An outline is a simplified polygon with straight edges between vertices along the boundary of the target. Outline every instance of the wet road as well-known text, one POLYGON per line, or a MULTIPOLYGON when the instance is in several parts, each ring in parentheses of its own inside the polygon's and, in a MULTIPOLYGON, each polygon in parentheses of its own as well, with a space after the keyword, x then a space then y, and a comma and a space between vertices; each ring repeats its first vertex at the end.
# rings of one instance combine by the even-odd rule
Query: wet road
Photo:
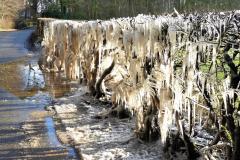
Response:
POLYGON ((61 88, 64 88, 63 92, 66 92, 66 88, 60 85, 53 85, 50 77, 42 74, 37 65, 37 57, 30 58, 26 58, 28 52, 25 48, 26 40, 33 30, 23 30, 25 31, 7 32, 0 32, 0 160, 17 159, 76 159, 74 150, 69 147, 63 146, 58 140, 55 133, 54 123, 48 112, 44 111, 44 106, 51 104, 53 95, 52 92, 56 90, 61 93, 61 88))
POLYGON ((9 32, 0 32, 0 63, 9 61, 14 60, 21 57, 26 56, 28 52, 26 48, 26 44, 27 39, 33 31, 34 30, 30 29, 28 30, 17 31, 9 32))

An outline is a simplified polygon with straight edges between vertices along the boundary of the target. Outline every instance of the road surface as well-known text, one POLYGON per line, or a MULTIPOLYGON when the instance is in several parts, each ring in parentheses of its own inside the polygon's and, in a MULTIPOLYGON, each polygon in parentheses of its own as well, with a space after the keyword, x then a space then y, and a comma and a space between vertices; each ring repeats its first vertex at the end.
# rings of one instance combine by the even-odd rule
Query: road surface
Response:
POLYGON ((26 49, 27 39, 33 31, 32 29, 28 29, 28 30, 17 31, 9 32, 0 32, 0 63, 6 62, 17 59, 18 58, 26 56, 28 54, 28 50, 26 49))
POLYGON ((27 39, 34 30, 22 30, 24 31, 4 32, 0 32, 0 160, 17 159, 45 159, 49 160, 54 159, 58 160, 63 159, 76 159, 74 150, 69 147, 63 146, 58 140, 55 133, 54 122, 48 113, 44 109, 45 106, 51 103, 52 96, 46 91, 40 91, 45 84, 42 74, 37 65, 31 60, 33 70, 30 69, 29 65, 30 59, 25 57, 29 51, 25 48, 27 39))

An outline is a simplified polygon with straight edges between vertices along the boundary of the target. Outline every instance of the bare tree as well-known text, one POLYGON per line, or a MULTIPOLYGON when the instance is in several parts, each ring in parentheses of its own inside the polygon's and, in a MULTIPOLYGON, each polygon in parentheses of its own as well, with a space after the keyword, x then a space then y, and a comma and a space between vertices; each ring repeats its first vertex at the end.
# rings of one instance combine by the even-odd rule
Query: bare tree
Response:
POLYGON ((5 28, 10 28, 15 26, 15 22, 18 18, 22 16, 24 9, 25 6, 24 3, 26 1, 22 0, 17 1, 13 0, 0 0, 0 27, 5 28))
POLYGON ((0 15, 2 20, 7 19, 13 19, 17 17, 22 9, 23 9, 24 5, 24 0, 17 1, 13 0, 0 0, 0 15))

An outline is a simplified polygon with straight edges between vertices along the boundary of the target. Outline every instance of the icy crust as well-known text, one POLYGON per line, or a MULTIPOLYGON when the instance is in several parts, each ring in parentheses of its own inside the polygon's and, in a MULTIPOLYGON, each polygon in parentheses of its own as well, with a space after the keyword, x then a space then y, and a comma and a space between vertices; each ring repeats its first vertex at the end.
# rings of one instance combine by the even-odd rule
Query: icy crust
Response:
POLYGON ((54 109, 56 113, 57 118, 61 120, 61 122, 66 130, 66 134, 70 140, 70 143, 75 146, 75 148, 79 149, 84 159, 89 160, 111 160, 109 159, 143 160, 147 159, 151 160, 162 159, 162 146, 160 141, 152 143, 144 143, 136 139, 134 133, 134 119, 120 119, 111 117, 104 119, 97 119, 96 114, 105 110, 107 105, 102 104, 89 95, 80 93, 78 92, 84 92, 81 88, 77 93, 69 97, 62 98, 58 100, 56 105, 48 107, 54 109))
POLYGON ((75 113, 77 111, 77 107, 73 104, 64 104, 60 105, 55 105, 54 107, 56 111, 58 114, 62 114, 75 113))
MULTIPOLYGON (((197 134, 202 131, 197 129, 198 125, 215 130, 215 137, 218 136, 216 132, 222 124, 221 119, 230 116, 229 111, 236 110, 234 114, 238 111, 230 106, 238 106, 234 99, 234 95, 239 95, 239 88, 232 89, 231 87, 232 77, 236 77, 234 72, 224 73, 228 67, 224 61, 233 63, 231 59, 233 51, 239 52, 239 42, 240 14, 227 12, 222 15, 211 13, 200 15, 189 15, 161 16, 157 17, 140 15, 136 17, 115 19, 104 21, 92 21, 82 22, 56 20, 49 22, 44 21, 43 51, 42 68, 48 71, 63 72, 68 79, 86 82, 92 95, 99 97, 103 95, 108 96, 114 107, 118 107, 117 111, 126 109, 136 117, 135 129, 140 139, 149 138, 148 134, 157 133, 156 128, 160 130, 162 143, 166 142, 172 126, 178 127, 179 136, 185 141, 185 147, 190 145, 188 153, 197 153, 189 156, 198 156, 199 150, 212 146, 207 143, 213 140, 208 138, 203 134, 197 134), (109 64, 116 64, 107 76, 103 73, 110 68, 109 64), (206 141, 194 139, 199 136, 205 136, 206 141), (210 117, 216 123, 208 121, 206 117, 210 117), (205 144, 196 147, 198 141, 205 144), (222 111, 219 106, 224 103, 222 111), (188 139, 197 143, 191 143, 188 139)), ((87 104, 75 104, 78 110, 85 108, 85 114, 97 113, 97 110, 92 110, 92 105, 86 108, 87 104)), ((81 127, 86 126, 81 120, 90 120, 85 124, 93 123, 91 118, 82 114, 83 118, 77 123, 83 123, 81 127)), ((91 126, 82 129, 87 130, 86 135, 91 134, 91 126)), ((224 140, 230 142, 234 151, 233 142, 231 137, 224 140)), ((231 128, 230 124, 236 123, 232 121, 225 126, 231 128)), ((74 104, 71 100, 63 104, 74 104)), ((209 149, 209 154, 206 159, 212 156, 209 149)), ((228 130, 223 128, 228 136, 228 130)))

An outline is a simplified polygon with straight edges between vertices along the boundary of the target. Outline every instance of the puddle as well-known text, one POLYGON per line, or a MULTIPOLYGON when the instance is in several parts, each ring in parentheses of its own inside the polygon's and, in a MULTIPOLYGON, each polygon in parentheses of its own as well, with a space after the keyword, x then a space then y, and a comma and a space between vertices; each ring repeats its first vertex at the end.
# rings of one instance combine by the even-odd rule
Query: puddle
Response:
MULTIPOLYGON (((0 64, 0 120, 2 124, 20 124, 25 122, 29 120, 30 114, 35 111, 44 111, 45 106, 52 103, 52 99, 55 98, 61 97, 70 92, 71 88, 70 84, 59 74, 49 73, 43 74, 39 68, 36 62, 32 61, 30 64, 28 60, 21 60, 17 61, 8 63, 0 64)), ((48 117, 42 120, 45 122, 40 127, 41 132, 47 136, 41 141, 49 141, 47 142, 43 142, 50 146, 44 146, 55 148, 60 150, 62 149, 66 149, 68 153, 68 158, 76 159, 76 154, 74 149, 70 147, 63 146, 57 139, 56 132, 53 120, 51 117, 48 117)), ((11 125, 6 125, 5 128, 11 128, 11 125)), ((6 141, 6 146, 11 142, 6 141)), ((0 127, 0 132, 4 129, 0 127)), ((23 138, 18 140, 24 140, 23 138)))
MULTIPOLYGON (((49 144, 53 146, 54 147, 61 147, 62 145, 59 141, 56 135, 56 132, 53 119, 51 117, 47 117, 46 119, 45 117, 45 125, 47 128, 47 132, 49 139, 50 137, 49 142, 49 144)), ((68 150, 68 157, 71 158, 76 158, 76 153, 74 149, 69 147, 68 150)))
POLYGON ((71 88, 71 86, 67 80, 62 77, 60 73, 46 73, 42 76, 44 77, 45 86, 45 90, 47 90, 49 94, 50 93, 52 97, 57 98, 63 97, 66 94, 70 92, 71 88))
POLYGON ((50 94, 52 97, 57 98, 64 96, 66 93, 70 92, 71 88, 71 87, 67 80, 62 77, 60 73, 47 73, 43 74, 36 63, 30 64, 24 61, 17 61, 15 62, 0 64, 0 87, 8 92, 21 99, 24 99, 28 97, 32 97, 40 91, 46 92, 50 94))

